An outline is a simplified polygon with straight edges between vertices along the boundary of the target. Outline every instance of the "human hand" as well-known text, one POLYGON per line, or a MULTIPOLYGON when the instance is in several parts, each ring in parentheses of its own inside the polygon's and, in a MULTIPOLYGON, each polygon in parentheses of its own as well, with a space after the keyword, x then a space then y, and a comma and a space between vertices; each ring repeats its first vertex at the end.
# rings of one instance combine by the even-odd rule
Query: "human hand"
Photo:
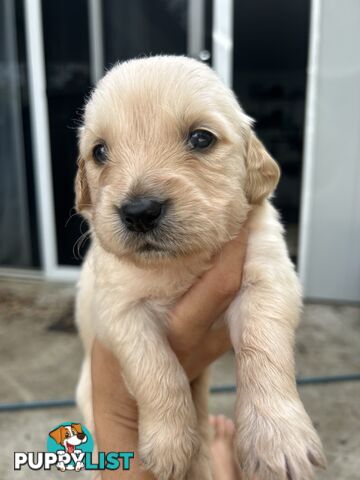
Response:
MULTIPOLYGON (((188 376, 190 382, 196 378, 205 368, 229 349, 231 345, 227 325, 212 330, 212 326, 228 307, 241 286, 242 272, 246 252, 247 232, 245 227, 236 238, 224 246, 223 250, 215 257, 214 264, 178 302, 171 313, 168 336, 169 342, 188 376)), ((129 394, 123 380, 120 366, 116 358, 99 341, 95 340, 92 352, 92 370, 93 402, 96 436, 99 451, 136 451, 138 442, 137 427, 137 407, 135 399, 129 394)), ((102 480, 123 479, 154 480, 152 474, 142 470, 136 455, 130 471, 103 471, 102 480)))

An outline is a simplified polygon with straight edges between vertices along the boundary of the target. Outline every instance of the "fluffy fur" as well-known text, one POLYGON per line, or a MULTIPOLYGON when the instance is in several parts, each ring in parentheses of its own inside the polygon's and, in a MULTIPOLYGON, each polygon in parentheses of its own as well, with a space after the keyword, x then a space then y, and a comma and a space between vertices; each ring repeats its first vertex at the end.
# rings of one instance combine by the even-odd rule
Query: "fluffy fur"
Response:
POLYGON ((190 385, 166 338, 167 314, 176 301, 210 265, 212 256, 229 240, 235 237, 248 217, 249 240, 242 284, 225 316, 236 355, 237 371, 236 447, 241 465, 249 477, 256 473, 257 480, 308 480, 313 478, 313 465, 322 466, 324 462, 320 441, 299 398, 295 381, 293 350, 294 332, 298 323, 301 300, 299 284, 287 251, 277 213, 268 200, 279 179, 279 168, 252 131, 251 120, 242 110, 231 91, 223 85, 212 70, 203 64, 183 57, 164 56, 133 60, 115 66, 98 84, 87 103, 80 135, 79 169, 76 180, 76 207, 88 220, 92 234, 92 244, 83 266, 77 300, 77 322, 87 352, 78 389, 78 401, 90 426, 92 417, 89 351, 95 334, 114 352, 119 360, 127 386, 139 404, 139 452, 144 465, 160 480, 180 479, 207 480, 212 479, 207 442, 207 390, 205 374, 190 385), (144 195, 170 199, 170 207, 159 227, 141 237, 128 232, 121 223, 117 210, 123 201, 134 195, 144 195), (187 143, 189 132, 198 128, 208 129, 218 138, 216 144, 202 153, 189 150, 187 143), (100 142, 106 142, 108 157, 104 165, 97 165, 92 157, 93 147, 100 142))

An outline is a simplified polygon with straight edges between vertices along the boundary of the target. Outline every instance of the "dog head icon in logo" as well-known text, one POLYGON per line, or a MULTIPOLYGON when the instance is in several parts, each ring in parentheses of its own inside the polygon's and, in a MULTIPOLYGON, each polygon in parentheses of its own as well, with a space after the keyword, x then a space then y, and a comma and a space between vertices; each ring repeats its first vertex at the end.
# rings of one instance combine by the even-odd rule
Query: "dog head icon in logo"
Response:
POLYGON ((93 442, 90 433, 79 423, 71 423, 69 424, 62 424, 60 425, 49 433, 48 446, 48 450, 58 453, 60 458, 56 466, 60 471, 71 470, 79 471, 84 469, 85 467, 83 460, 85 452, 93 450, 93 442))

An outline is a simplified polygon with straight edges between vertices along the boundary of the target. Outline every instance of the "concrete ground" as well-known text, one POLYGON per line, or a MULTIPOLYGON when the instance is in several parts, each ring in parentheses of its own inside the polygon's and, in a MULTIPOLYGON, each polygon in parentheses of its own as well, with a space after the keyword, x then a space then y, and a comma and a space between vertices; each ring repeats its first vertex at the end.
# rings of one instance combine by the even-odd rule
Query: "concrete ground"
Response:
MULTIPOLYGON (((74 391, 82 356, 81 347, 77 337, 71 330, 71 316, 74 286, 41 282, 0 279, 0 402, 28 402, 42 400, 57 400, 73 398, 74 391), (59 318, 61 329, 57 330, 59 318)), ((319 431, 324 443, 329 465, 327 471, 318 475, 317 479, 338 480, 357 480, 360 476, 360 382, 305 386, 300 387, 300 394, 310 415, 319 431)), ((305 306, 302 324, 298 332, 296 353, 299 376, 331 375, 349 373, 360 373, 360 307, 315 305, 305 306)), ((44 478, 49 479, 62 478, 62 474, 56 471, 49 472, 13 471, 13 455, 15 451, 45 451, 48 432, 59 423, 66 421, 82 421, 76 408, 54 408, 28 411, 0 412, 0 480, 44 478)), ((233 355, 229 353, 215 363, 213 370, 213 385, 234 383, 233 355)), ((233 416, 235 395, 231 394, 211 395, 210 402, 211 412, 233 416)), ((72 474, 67 471, 66 478, 84 478, 83 474, 72 474)))

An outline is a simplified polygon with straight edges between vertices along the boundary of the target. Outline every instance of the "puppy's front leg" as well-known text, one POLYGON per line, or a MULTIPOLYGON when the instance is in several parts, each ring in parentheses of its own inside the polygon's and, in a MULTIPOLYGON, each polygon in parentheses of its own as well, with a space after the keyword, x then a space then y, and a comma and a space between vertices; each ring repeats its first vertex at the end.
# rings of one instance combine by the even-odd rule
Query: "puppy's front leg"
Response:
POLYGON ((154 319, 151 312, 140 306, 134 308, 116 317, 113 306, 107 315, 102 314, 101 327, 98 331, 100 339, 110 347, 120 361, 123 376, 130 392, 136 399, 139 409, 139 455, 146 469, 152 471, 158 480, 183 479, 198 448, 197 421, 188 379, 167 341, 164 327, 159 324, 159 319, 154 319))
POLYGON ((248 477, 260 480, 309 480, 313 478, 313 465, 323 467, 325 463, 320 440, 302 404, 296 388, 293 352, 294 331, 298 321, 300 302, 300 294, 296 277, 290 266, 283 271, 273 270, 267 279, 261 271, 258 280, 248 284, 230 308, 228 314, 232 339, 236 353, 238 394, 237 401, 237 431, 236 446, 241 464, 248 477))

